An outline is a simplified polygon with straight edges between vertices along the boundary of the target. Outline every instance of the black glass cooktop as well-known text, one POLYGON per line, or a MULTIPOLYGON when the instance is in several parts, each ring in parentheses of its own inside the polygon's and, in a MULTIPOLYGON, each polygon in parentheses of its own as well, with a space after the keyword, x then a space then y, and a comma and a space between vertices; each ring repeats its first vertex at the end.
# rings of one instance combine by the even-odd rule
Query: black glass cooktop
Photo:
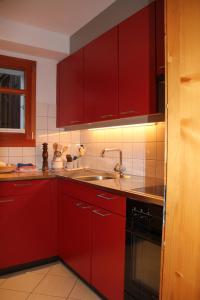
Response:
POLYGON ((158 186, 154 185, 156 186, 148 186, 139 188, 135 188, 134 190, 140 192, 148 194, 150 194, 158 196, 164 196, 164 185, 156 185, 158 186))

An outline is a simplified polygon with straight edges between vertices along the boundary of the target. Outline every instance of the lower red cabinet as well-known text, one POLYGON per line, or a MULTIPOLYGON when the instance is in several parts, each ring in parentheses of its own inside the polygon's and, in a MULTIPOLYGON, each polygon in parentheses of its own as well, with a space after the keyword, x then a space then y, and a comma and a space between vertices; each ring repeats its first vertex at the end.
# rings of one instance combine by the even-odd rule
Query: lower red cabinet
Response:
POLYGON ((57 210, 56 187, 56 181, 52 180, 39 180, 37 181, 32 181, 13 183, 12 189, 10 188, 10 183, 0 183, 0 190, 3 191, 8 187, 7 193, 11 196, 4 196, 0 191, 0 245, 0 269, 1 269, 38 260, 58 255, 57 248, 57 210))
MULTIPOLYGON (((83 278, 93 286, 103 295, 110 300, 123 300, 124 296, 124 268, 125 246, 125 216, 113 212, 112 209, 115 210, 116 195, 112 195, 114 200, 104 200, 107 207, 107 201, 110 201, 109 210, 94 206, 94 193, 98 194, 102 191, 93 189, 87 188, 87 194, 82 185, 75 182, 72 187, 71 181, 63 181, 62 185, 60 200, 60 231, 59 254, 66 264, 70 266, 83 278), (67 190, 71 195, 75 190, 80 192, 74 194, 81 200, 79 200, 67 194, 67 190), (80 194, 83 189, 83 195, 80 194)), ((103 206, 103 202, 99 203, 103 206)), ((122 209, 122 214, 125 212, 122 209)))
POLYGON ((124 299, 124 259, 125 251, 124 253, 125 230, 125 218, 123 217, 101 209, 94 209, 92 216, 92 231, 93 229, 92 238, 92 285, 110 300, 120 300, 124 299))
POLYGON ((74 269, 78 273, 85 279, 89 282, 91 281, 91 274, 90 270, 91 260, 91 218, 90 205, 81 201, 75 199, 67 195, 63 195, 60 199, 61 203, 60 204, 60 241, 59 245, 60 251, 60 255, 64 262, 74 269))

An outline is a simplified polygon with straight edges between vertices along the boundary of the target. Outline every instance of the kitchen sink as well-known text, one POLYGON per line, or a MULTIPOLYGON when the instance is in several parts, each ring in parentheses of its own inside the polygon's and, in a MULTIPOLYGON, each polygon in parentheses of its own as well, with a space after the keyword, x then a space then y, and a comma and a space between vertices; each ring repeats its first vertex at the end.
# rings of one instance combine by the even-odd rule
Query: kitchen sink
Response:
POLYGON ((111 176, 105 176, 99 175, 96 175, 92 176, 83 176, 75 177, 75 179, 86 181, 90 181, 103 180, 114 179, 117 177, 111 176))

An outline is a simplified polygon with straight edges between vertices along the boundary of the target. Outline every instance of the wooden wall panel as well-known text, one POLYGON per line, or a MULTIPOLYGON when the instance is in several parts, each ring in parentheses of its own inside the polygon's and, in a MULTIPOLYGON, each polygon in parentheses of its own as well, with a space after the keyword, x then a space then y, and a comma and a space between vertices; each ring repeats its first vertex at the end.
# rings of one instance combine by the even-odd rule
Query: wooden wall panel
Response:
POLYGON ((200 300, 200 0, 166 0, 167 48, 167 77, 168 109, 167 117, 168 123, 168 144, 167 175, 166 225, 165 230, 165 243, 163 273, 161 300, 200 300))

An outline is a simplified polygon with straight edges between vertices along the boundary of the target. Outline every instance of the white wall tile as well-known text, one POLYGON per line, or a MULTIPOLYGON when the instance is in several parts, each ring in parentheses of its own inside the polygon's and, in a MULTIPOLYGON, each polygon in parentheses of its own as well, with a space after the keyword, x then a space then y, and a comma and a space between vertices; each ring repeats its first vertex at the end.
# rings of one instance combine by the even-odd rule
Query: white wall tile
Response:
POLYGON ((56 104, 49 104, 48 107, 48 117, 56 117, 56 104))
POLYGON ((7 156, 0 156, 0 161, 4 162, 5 163, 9 163, 9 157, 7 156))
POLYGON ((165 124, 162 122, 161 122, 157 124, 156 129, 157 141, 165 141, 165 124))
POLYGON ((46 103, 36 103, 36 115, 37 117, 42 116, 47 117, 48 113, 48 104, 46 103))
POLYGON ((0 156, 8 156, 8 154, 9 148, 7 147, 0 147, 0 156))
POLYGON ((22 153, 23 157, 28 157, 33 156, 31 157, 35 156, 36 152, 35 147, 23 147, 22 149, 22 153))
POLYGON ((36 157, 34 156, 23 156, 22 160, 23 158, 23 163, 31 163, 35 165, 36 159, 36 157))
POLYGON ((36 130, 47 130, 47 117, 36 117, 36 130))
POLYGON ((11 164, 15 164, 15 165, 19 163, 23 163, 23 157, 21 156, 16 156, 18 157, 13 156, 9 156, 9 163, 11 164))
POLYGON ((47 121, 47 125, 48 131, 56 131, 57 130, 56 125, 56 118, 54 117, 48 117, 47 121))
POLYGON ((9 156, 20 157, 24 156, 23 155, 22 149, 24 148, 21 147, 10 147, 9 150, 9 156))

